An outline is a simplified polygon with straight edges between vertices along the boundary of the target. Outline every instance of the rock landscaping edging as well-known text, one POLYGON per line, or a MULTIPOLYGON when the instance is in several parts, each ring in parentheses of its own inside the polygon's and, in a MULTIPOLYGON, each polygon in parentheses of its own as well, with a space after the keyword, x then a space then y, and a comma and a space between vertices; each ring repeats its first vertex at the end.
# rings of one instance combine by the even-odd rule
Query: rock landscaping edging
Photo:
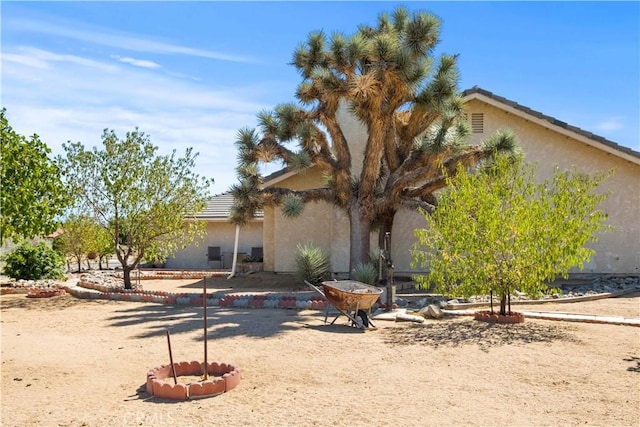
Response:
MULTIPOLYGON (((173 271, 143 270, 142 274, 138 275, 138 270, 131 271, 131 280, 148 280, 171 279, 173 280, 178 279, 201 279, 205 277, 222 277, 230 275, 228 271, 197 271, 193 270, 187 271, 173 271)), ((112 276, 119 279, 123 278, 123 272, 116 272, 112 276)))
MULTIPOLYGON (((640 291, 640 276, 603 276, 577 284, 565 284, 560 287, 561 293, 544 294, 541 298, 534 299, 516 291, 511 297, 511 305, 535 305, 549 303, 565 303, 590 301, 621 296, 640 291)), ((448 298, 439 294, 411 293, 398 293, 396 302, 400 308, 409 306, 422 307, 434 304, 443 309, 452 310, 463 310, 473 308, 487 307, 491 304, 488 296, 476 296, 466 300, 458 298, 448 298)), ((494 304, 499 303, 494 297, 494 304)))
POLYGON ((17 279, 4 278, 0 288, 0 295, 13 294, 28 294, 33 292, 42 291, 44 296, 44 291, 56 291, 60 289, 58 281, 49 279, 43 280, 26 280, 22 279, 16 280, 17 279))
MULTIPOLYGON (((134 285, 134 289, 126 289, 120 286, 120 282, 116 280, 109 280, 98 282, 91 280, 91 277, 81 277, 77 285, 60 285, 64 290, 75 297, 83 299, 99 299, 155 303, 182 306, 195 306, 202 307, 204 302, 202 293, 176 293, 144 290, 134 285)), ((206 307, 215 306, 226 308, 269 308, 325 310, 328 304, 326 300, 320 296, 306 294, 298 295, 291 294, 249 295, 233 295, 215 293, 207 295, 206 307)))
MULTIPOLYGON (((141 286, 134 285, 132 289, 123 289, 122 280, 112 274, 101 274, 89 273, 82 275, 80 279, 74 278, 62 284, 54 281, 15 281, 10 289, 3 283, 2 293, 27 293, 34 288, 43 290, 38 292, 41 296, 50 296, 59 295, 58 291, 65 292, 77 298, 145 302, 181 306, 203 306, 202 293, 175 293, 159 291, 144 291, 141 286)), ((571 285, 563 287, 564 295, 551 295, 542 299, 532 300, 522 295, 512 295, 512 305, 540 304, 545 302, 566 303, 616 297, 640 291, 640 277, 599 277, 589 284, 571 285)), ((319 295, 305 293, 242 295, 219 293, 207 294, 206 305, 227 308, 270 308, 327 310, 328 302, 319 295)), ((398 294, 396 301, 400 307, 413 307, 423 317, 439 318, 443 316, 422 315, 422 310, 429 307, 447 310, 442 315, 464 314, 473 315, 472 308, 487 307, 489 302, 479 297, 473 302, 450 300, 441 295, 423 293, 414 295, 398 294), (408 296, 414 297, 409 299, 404 299, 408 296)), ((166 279, 192 278, 199 279, 203 277, 203 272, 183 271, 152 272, 166 279)), ((640 327, 640 319, 592 319, 583 320, 598 323, 632 324, 640 327)), ((554 314, 548 320, 582 321, 569 319, 554 314)), ((382 305, 376 303, 372 308, 373 312, 378 312, 382 305)), ((226 273, 214 272, 204 272, 211 276, 226 273)), ((531 317, 547 319, 541 314, 536 314, 531 317)), ((146 277, 157 277, 146 272, 146 277)))

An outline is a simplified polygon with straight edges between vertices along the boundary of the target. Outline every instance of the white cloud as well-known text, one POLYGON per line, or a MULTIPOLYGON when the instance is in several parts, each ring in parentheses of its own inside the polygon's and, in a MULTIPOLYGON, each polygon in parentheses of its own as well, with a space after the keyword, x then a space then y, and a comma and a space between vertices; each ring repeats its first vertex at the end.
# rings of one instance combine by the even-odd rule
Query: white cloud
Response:
POLYGON ((64 54, 59 54, 37 48, 29 47, 23 47, 16 49, 9 48, 3 48, 2 59, 18 64, 40 69, 50 69, 50 62, 64 62, 83 66, 84 67, 99 69, 103 71, 114 71, 115 67, 98 61, 74 55, 64 54))
POLYGON ((209 50, 190 47, 167 42, 153 40, 137 35, 115 31, 97 26, 91 26, 77 22, 68 22, 62 23, 26 18, 11 18, 3 21, 4 31, 37 33, 52 36, 88 42, 98 45, 118 48, 131 51, 164 54, 169 54, 192 56, 232 62, 256 62, 252 59, 243 55, 230 54, 209 50))
POLYGON ((603 120, 595 124, 595 129, 602 132, 617 131, 623 129, 624 127, 623 119, 620 117, 610 117, 603 120))
POLYGON ((114 54, 112 57, 123 63, 127 63, 131 65, 143 68, 156 69, 161 68, 161 65, 152 61, 136 59, 128 57, 121 57, 114 54))
POLYGON ((2 56, 3 106, 7 108, 7 115, 11 124, 17 132, 26 135, 37 133, 56 155, 63 154, 62 144, 68 141, 81 141, 86 147, 101 146, 101 134, 105 128, 112 129, 120 136, 136 127, 148 134, 161 153, 169 154, 174 148, 180 156, 188 146, 200 154, 196 163, 196 173, 215 179, 214 193, 224 192, 235 181, 236 151, 234 143, 237 130, 243 126, 255 126, 255 116, 260 110, 271 107, 252 100, 255 92, 253 87, 234 86, 222 89, 208 86, 201 82, 175 77, 146 68, 131 67, 38 49, 26 48, 17 53, 2 56))
POLYGON ((3 52, 1 55, 2 61, 7 61, 18 64, 23 65, 34 68, 45 69, 49 68, 48 62, 39 58, 28 55, 16 53, 9 53, 3 52))

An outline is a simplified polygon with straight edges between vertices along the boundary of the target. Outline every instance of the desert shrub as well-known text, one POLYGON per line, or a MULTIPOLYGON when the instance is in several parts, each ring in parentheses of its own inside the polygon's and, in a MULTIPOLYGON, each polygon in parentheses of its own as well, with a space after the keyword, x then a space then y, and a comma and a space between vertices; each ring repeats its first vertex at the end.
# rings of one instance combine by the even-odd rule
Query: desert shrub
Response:
POLYGON ((376 267, 373 263, 361 263, 356 266, 352 271, 352 278, 357 281, 371 285, 375 285, 377 280, 378 272, 376 267))
POLYGON ((436 209, 431 214, 421 210, 428 227, 414 231, 418 240, 412 253, 415 267, 427 268, 429 273, 414 277, 419 284, 428 286, 435 285, 435 291, 447 295, 467 296, 493 294, 500 298, 500 315, 511 313, 510 298, 516 290, 536 299, 547 288, 547 284, 560 276, 567 278, 570 270, 576 267, 582 269, 595 251, 587 244, 597 240, 600 233, 611 229, 606 223, 607 213, 597 207, 608 195, 599 191, 597 186, 613 172, 597 172, 591 176, 574 169, 563 171, 556 167, 553 176, 543 182, 536 181, 536 165, 525 163, 523 157, 499 156, 474 174, 459 165, 456 174, 447 178, 448 190, 441 195, 436 209))
POLYGON ((43 242, 35 246, 28 243, 24 243, 3 257, 5 264, 3 273, 13 278, 30 280, 51 279, 59 279, 64 277, 65 266, 64 257, 56 251, 43 242))
POLYGON ((320 248, 310 243, 297 245, 296 264, 297 269, 296 276, 299 280, 305 280, 313 283, 317 283, 321 282, 330 269, 330 265, 327 254, 320 248))

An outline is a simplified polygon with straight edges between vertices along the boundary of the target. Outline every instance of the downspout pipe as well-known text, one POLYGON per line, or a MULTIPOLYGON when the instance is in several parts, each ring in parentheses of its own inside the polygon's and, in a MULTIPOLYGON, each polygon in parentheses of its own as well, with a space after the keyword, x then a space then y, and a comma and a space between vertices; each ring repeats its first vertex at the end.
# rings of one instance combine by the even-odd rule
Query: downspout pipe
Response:
POLYGON ((226 279, 230 279, 234 277, 236 273, 237 257, 238 251, 239 239, 240 225, 236 225, 235 238, 234 249, 233 254, 232 269, 230 275, 226 279))

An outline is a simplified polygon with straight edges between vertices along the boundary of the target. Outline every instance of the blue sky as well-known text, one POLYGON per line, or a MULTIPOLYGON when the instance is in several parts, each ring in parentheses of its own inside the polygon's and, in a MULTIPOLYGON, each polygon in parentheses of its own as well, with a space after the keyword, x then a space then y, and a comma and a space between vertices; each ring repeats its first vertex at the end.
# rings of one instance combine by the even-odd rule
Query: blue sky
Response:
POLYGON ((256 113, 290 101, 301 78, 290 64, 293 51, 313 31, 353 33, 361 23, 374 25, 380 12, 393 10, 398 5, 430 11, 442 19, 441 41, 436 53, 460 53, 461 90, 475 85, 628 147, 640 151, 640 2, 629 2, 187 2, 1 2, 2 34, 1 102, 15 131, 28 136, 36 132, 55 154, 62 154, 62 142, 81 141, 88 147, 100 146, 103 128, 113 129, 121 136, 138 126, 167 155, 174 148, 181 155, 189 145, 199 153, 196 172, 215 179, 212 194, 224 193, 235 180, 236 155, 234 141, 238 128, 255 125, 256 113))

